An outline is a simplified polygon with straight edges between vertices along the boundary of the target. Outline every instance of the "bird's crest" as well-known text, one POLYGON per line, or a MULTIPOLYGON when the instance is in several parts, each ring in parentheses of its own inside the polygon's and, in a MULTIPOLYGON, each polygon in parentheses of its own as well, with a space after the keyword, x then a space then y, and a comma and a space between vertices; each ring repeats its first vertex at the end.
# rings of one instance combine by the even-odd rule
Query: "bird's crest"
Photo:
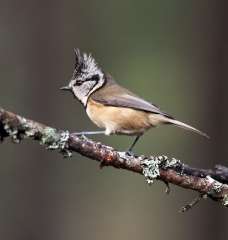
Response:
POLYGON ((99 72, 100 70, 95 60, 92 56, 91 54, 81 53, 79 49, 77 48, 78 49, 74 49, 75 57, 75 64, 74 77, 81 75, 88 74, 96 74, 98 70, 99 72))

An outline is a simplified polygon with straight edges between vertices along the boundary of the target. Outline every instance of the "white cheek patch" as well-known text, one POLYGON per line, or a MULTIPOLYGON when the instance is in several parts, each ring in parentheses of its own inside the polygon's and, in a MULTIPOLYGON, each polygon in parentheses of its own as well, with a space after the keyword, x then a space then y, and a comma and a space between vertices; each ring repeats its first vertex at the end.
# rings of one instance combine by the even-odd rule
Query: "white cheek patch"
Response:
POLYGON ((88 96, 85 95, 84 91, 79 88, 81 87, 74 87, 73 90, 73 92, 76 98, 78 98, 79 101, 82 102, 83 105, 86 106, 88 100, 88 96))
MULTIPOLYGON (((74 95, 78 98, 80 102, 82 102, 85 107, 87 104, 88 99, 91 94, 98 89, 103 85, 105 81, 104 79, 104 75, 100 69, 97 66, 94 60, 89 56, 86 57, 84 56, 85 57, 84 62, 85 60, 84 66, 84 70, 83 68, 82 72, 78 78, 78 80, 82 81, 81 85, 76 85, 72 88, 74 95), (99 77, 98 79, 94 80, 92 78, 94 75, 98 75, 99 77)), ((76 76, 76 80, 77 82, 77 78, 76 76)))

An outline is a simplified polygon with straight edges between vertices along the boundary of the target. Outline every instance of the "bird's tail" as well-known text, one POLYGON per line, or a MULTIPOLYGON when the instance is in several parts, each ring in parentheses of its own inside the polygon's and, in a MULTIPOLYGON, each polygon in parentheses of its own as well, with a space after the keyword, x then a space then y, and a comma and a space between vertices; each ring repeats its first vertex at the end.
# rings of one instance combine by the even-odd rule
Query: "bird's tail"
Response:
POLYGON ((173 124, 179 127, 187 130, 190 131, 194 132, 198 134, 207 138, 210 138, 207 134, 189 125, 177 120, 173 119, 171 119, 169 118, 167 122, 168 123, 173 124))

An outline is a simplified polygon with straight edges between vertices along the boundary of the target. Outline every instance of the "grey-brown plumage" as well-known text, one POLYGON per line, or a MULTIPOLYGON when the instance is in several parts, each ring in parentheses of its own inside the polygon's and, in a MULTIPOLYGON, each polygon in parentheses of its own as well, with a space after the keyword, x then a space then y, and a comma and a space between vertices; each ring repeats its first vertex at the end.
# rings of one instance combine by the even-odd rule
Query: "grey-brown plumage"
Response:
POLYGON ((111 106, 120 107, 131 108, 136 110, 140 110, 157 114, 160 114, 167 117, 172 119, 173 117, 170 115, 166 113, 161 111, 157 106, 144 100, 138 96, 127 89, 119 85, 115 82, 110 74, 106 74, 105 77, 106 81, 105 86, 104 86, 97 91, 91 94, 91 99, 100 103, 106 106, 111 106))
MULTIPOLYGON (((193 127, 175 119, 170 115, 162 111, 155 105, 146 101, 130 91, 116 83, 110 75, 105 73, 100 69, 92 56, 84 54, 82 55, 78 49, 75 50, 76 64, 72 79, 67 87, 61 88, 64 90, 70 90, 74 95, 83 104, 90 119, 99 127, 105 129, 104 133, 107 135, 116 134, 134 135, 138 136, 130 148, 130 151, 141 135, 147 130, 152 127, 155 127, 161 124, 173 124, 177 126, 197 133, 203 136, 208 137, 206 134, 193 127)), ((100 131, 98 132, 84 132, 88 134, 102 133, 100 131)))

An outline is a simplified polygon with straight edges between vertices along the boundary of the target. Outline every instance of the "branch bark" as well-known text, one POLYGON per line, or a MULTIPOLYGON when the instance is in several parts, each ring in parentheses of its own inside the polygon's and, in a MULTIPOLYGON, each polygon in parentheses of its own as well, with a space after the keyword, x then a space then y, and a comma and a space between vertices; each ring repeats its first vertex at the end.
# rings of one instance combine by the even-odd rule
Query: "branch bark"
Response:
POLYGON ((174 158, 169 158, 165 156, 138 156, 134 155, 130 156, 124 152, 120 152, 108 146, 91 140, 84 136, 79 136, 73 133, 69 133, 68 131, 58 130, 32 120, 27 119, 16 114, 0 108, 0 140, 3 141, 6 137, 11 137, 14 143, 18 143, 24 139, 32 139, 38 141, 48 149, 53 150, 57 150, 62 153, 65 157, 69 157, 72 152, 76 152, 93 160, 100 162, 101 166, 112 166, 119 169, 123 169, 144 175, 148 183, 151 183, 154 179, 158 179, 167 183, 171 183, 184 188, 196 191, 202 196, 206 196, 220 203, 225 206, 228 206, 228 168, 223 166, 218 165, 213 169, 199 169, 191 167, 174 158))

